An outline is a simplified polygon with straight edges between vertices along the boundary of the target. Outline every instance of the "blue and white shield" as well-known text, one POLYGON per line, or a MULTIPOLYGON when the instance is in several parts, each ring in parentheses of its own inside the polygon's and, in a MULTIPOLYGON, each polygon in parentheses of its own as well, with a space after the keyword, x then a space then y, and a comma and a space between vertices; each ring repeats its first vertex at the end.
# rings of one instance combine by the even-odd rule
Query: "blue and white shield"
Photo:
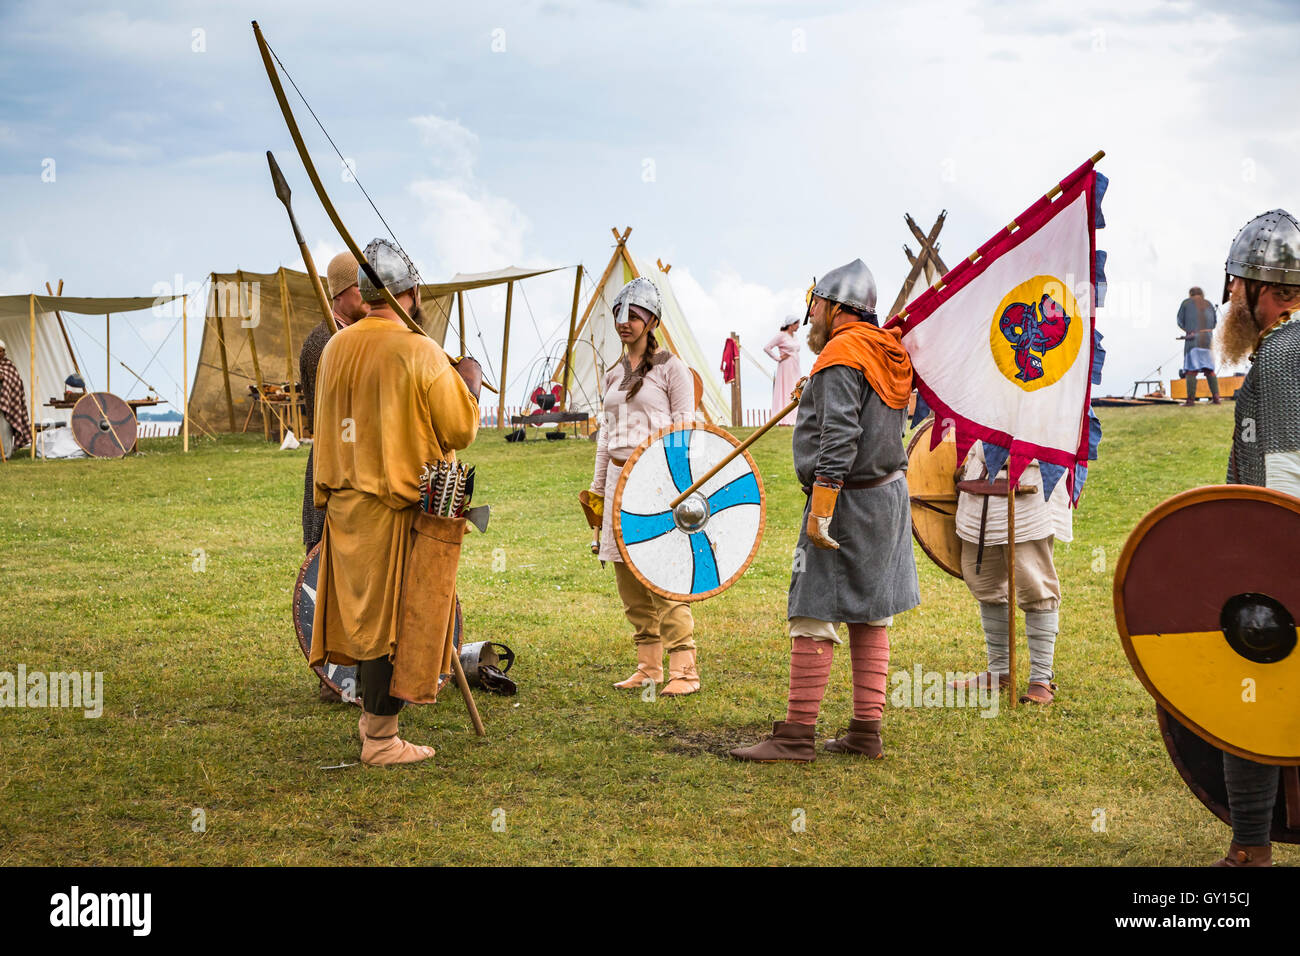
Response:
POLYGON ((744 450, 674 510, 669 503, 736 449, 740 443, 726 431, 702 422, 678 424, 657 433, 631 453, 622 471, 613 499, 614 537, 621 556, 637 578, 651 590, 669 600, 689 602, 711 597, 731 586, 749 566, 761 540, 765 519, 763 486, 755 464, 744 450))

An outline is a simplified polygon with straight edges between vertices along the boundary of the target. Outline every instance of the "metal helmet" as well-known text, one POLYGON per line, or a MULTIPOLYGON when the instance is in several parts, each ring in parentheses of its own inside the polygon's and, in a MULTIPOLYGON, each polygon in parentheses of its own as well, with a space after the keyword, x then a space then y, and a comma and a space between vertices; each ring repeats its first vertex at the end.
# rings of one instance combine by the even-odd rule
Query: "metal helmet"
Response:
POLYGON ((877 291, 874 278, 870 270, 860 258, 830 271, 814 284, 812 295, 864 312, 875 313, 877 291))
POLYGON ((645 309, 654 315, 657 319, 662 317, 662 301, 659 291, 653 281, 644 277, 636 277, 625 285, 616 296, 612 307, 615 324, 627 324, 628 306, 637 306, 645 309))
MULTIPOLYGON (((400 248, 388 240, 378 238, 371 241, 364 249, 364 256, 378 278, 394 296, 411 289, 419 283, 419 275, 411 261, 400 248)), ((365 270, 359 268, 358 283, 360 293, 364 301, 375 301, 383 296, 371 281, 365 270)))
POLYGON ((1225 265, 1225 271, 1230 276, 1272 284, 1300 285, 1300 224, 1293 215, 1282 209, 1275 209, 1254 218, 1241 229, 1232 243, 1225 265))

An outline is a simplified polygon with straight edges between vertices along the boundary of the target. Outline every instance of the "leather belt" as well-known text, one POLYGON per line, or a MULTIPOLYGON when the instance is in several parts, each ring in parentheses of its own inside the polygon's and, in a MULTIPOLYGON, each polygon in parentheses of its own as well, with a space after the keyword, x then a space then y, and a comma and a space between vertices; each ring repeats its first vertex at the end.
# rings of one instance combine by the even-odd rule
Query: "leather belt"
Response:
POLYGON ((618 459, 612 456, 610 458, 610 462, 620 468, 626 464, 627 459, 618 459))
MULTIPOLYGON (((886 484, 904 476, 905 472, 901 470, 896 470, 878 478, 866 480, 845 482, 839 490, 860 490, 874 488, 886 484)), ((802 486, 802 491, 807 496, 811 496, 811 486, 802 486)))

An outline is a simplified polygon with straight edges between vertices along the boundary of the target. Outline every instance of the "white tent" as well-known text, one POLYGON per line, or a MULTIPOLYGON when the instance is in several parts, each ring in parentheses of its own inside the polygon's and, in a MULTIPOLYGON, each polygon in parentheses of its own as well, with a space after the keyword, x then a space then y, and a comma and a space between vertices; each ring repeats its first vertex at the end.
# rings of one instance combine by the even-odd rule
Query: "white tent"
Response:
MULTIPOLYGON (((0 295, 0 339, 5 342, 7 355, 23 376, 29 404, 29 416, 34 427, 38 421, 67 422, 68 410, 44 409, 37 415, 37 408, 43 405, 48 395, 62 396, 64 380, 76 370, 69 349, 63 337, 55 311, 86 315, 106 315, 139 311, 163 305, 179 296, 145 297, 76 297, 28 294, 0 295)), ((35 442, 31 451, 34 458, 35 442)))
MULTIPOLYGON (((730 421, 730 406, 683 313, 670 283, 667 269, 648 265, 634 258, 626 247, 630 227, 620 236, 615 229, 616 249, 577 326, 570 346, 572 373, 566 384, 569 395, 566 408, 598 416, 601 405, 601 384, 606 373, 621 357, 622 345, 613 325, 612 306, 615 298, 625 283, 638 276, 650 278, 659 289, 663 303, 660 329, 662 342, 696 373, 703 387, 699 410, 709 422, 725 423, 730 421)), ((553 380, 565 383, 565 367, 561 366, 553 380)))

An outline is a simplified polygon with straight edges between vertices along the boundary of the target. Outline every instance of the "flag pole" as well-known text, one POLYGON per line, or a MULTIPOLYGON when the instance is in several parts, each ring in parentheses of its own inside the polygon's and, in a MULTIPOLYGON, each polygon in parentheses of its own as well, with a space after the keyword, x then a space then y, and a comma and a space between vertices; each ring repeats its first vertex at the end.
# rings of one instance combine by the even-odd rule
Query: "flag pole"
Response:
POLYGON ((1018 704, 1016 653, 1016 604, 1015 553, 1015 491, 1009 480, 1007 496, 1007 550, 1008 626, 1008 662, 1010 682, 1010 706, 1014 709, 1018 704))

